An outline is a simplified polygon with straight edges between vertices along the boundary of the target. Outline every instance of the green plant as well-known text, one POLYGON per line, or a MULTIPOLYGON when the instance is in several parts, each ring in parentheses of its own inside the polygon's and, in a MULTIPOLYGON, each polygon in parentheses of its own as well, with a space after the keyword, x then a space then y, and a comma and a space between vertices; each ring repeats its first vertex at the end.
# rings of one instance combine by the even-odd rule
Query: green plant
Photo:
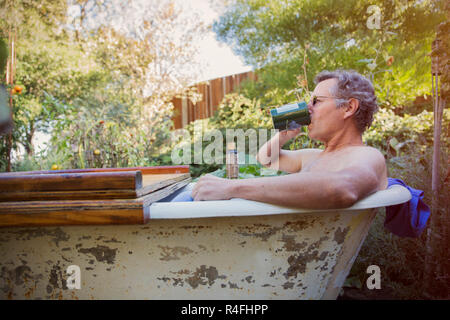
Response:
POLYGON ((226 95, 218 107, 218 109, 214 116, 209 119, 209 125, 211 129, 235 129, 240 128, 244 129, 255 128, 271 128, 271 120, 267 110, 263 109, 260 103, 256 98, 250 99, 242 94, 234 93, 226 95))
POLYGON ((229 44, 246 62, 258 69, 258 90, 251 92, 256 94, 263 104, 282 104, 287 102, 282 101, 295 86, 295 76, 303 65, 304 51, 308 49, 308 62, 307 79, 312 79, 314 75, 323 70, 346 69, 354 69, 374 79, 377 93, 383 105, 392 108, 407 104, 408 101, 431 91, 429 67, 430 61, 429 54, 437 25, 445 20, 444 1, 423 1, 419 3, 384 0, 378 0, 368 3, 355 0, 316 0, 312 1, 296 0, 272 0, 268 1, 256 0, 238 0, 227 3, 223 14, 213 27, 220 40, 229 44), (370 15, 367 11, 370 5, 376 5, 382 13, 382 20, 379 27, 375 28, 366 26, 370 15), (319 12, 321 19, 316 19, 319 12))
MULTIPOLYGON (((255 163, 256 159, 252 155, 246 154, 240 154, 238 156, 239 159, 243 159, 244 163, 239 165, 239 171, 238 178, 241 179, 256 178, 261 177, 286 175, 287 173, 263 167, 260 163, 255 163)), ((200 174, 195 175, 194 183, 197 179, 206 174, 211 174, 218 177, 222 178, 226 178, 226 165, 222 165, 217 169, 211 172, 207 171, 200 172, 200 174)), ((192 169, 191 172, 192 175, 192 169)))

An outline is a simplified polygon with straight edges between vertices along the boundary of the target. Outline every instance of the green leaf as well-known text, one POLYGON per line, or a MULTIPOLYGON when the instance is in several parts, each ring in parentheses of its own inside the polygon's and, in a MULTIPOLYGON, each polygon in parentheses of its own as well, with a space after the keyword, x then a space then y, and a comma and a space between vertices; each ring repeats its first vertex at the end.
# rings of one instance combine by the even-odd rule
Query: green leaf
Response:
POLYGON ((8 100, 9 95, 6 89, 3 85, 0 85, 0 134, 4 133, 9 132, 12 127, 11 118, 11 113, 9 105, 8 100))
POLYGON ((389 143, 391 147, 395 149, 396 147, 399 143, 399 142, 395 137, 391 139, 390 139, 389 143))
POLYGON ((369 64, 367 63, 372 63, 374 59, 361 59, 356 62, 358 63, 364 63, 369 64))
POLYGON ((2 76, 4 72, 6 66, 8 55, 8 47, 5 41, 3 41, 5 40, 0 38, 0 76, 2 76))
POLYGON ((215 171, 208 174, 210 174, 221 178, 225 178, 226 176, 226 170, 224 169, 219 169, 215 171))
POLYGON ((370 63, 366 65, 368 66, 367 67, 372 71, 377 67, 377 64, 375 63, 370 63))
POLYGON ((255 178, 255 175, 248 173, 239 173, 239 179, 242 179, 255 178))
POLYGON ((403 169, 405 169, 409 166, 408 165, 404 163, 404 161, 402 157, 393 157, 389 159, 389 161, 390 163, 395 165, 403 169))
POLYGON ((273 169, 267 168, 261 168, 260 171, 260 175, 263 176, 274 176, 278 175, 278 171, 273 169))

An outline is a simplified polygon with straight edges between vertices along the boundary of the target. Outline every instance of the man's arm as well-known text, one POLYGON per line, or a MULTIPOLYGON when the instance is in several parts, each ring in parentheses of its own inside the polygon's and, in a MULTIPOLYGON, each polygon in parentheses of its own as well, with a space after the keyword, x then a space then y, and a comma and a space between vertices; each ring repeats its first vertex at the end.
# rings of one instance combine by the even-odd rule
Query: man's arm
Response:
POLYGON ((339 171, 333 172, 303 172, 277 177, 267 177, 239 180, 231 180, 223 179, 212 176, 205 176, 199 180, 193 190, 193 196, 195 200, 213 200, 239 198, 294 207, 316 209, 329 209, 350 207, 357 201, 378 190, 385 184, 386 177, 382 173, 385 168, 384 158, 370 152, 365 155, 355 155, 358 164, 353 164, 339 171))
POLYGON ((305 163, 307 163, 309 158, 316 156, 323 150, 317 149, 310 149, 296 150, 294 151, 281 149, 282 146, 300 133, 300 129, 288 130, 279 132, 271 139, 262 146, 258 152, 257 159, 263 166, 273 169, 292 173, 299 172, 305 163))

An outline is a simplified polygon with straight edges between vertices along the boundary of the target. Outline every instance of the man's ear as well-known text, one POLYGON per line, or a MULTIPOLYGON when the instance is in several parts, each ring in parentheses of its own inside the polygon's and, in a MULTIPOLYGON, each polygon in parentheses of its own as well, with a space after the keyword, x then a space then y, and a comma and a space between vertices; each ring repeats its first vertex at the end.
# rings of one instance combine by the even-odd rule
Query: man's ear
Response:
POLYGON ((344 105, 344 119, 346 119, 350 117, 356 113, 358 111, 359 107, 359 100, 358 100, 354 98, 350 98, 347 104, 344 105))

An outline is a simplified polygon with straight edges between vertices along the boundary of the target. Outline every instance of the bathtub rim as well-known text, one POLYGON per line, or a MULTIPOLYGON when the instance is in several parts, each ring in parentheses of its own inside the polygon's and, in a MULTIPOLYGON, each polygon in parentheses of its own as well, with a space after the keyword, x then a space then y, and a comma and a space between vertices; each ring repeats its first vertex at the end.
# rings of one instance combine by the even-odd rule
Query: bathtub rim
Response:
MULTIPOLYGON (((357 202, 351 207, 339 209, 305 209, 282 206, 238 198, 234 198, 230 200, 206 201, 182 202, 157 202, 150 205, 150 219, 187 219, 196 218, 219 217, 253 216, 262 215, 286 214, 301 213, 346 212, 356 213, 364 210, 389 206, 400 204, 411 200, 411 194, 407 188, 399 185, 394 185, 384 190, 378 191, 357 202)), ((192 183, 186 187, 189 191, 194 184, 192 183)))

